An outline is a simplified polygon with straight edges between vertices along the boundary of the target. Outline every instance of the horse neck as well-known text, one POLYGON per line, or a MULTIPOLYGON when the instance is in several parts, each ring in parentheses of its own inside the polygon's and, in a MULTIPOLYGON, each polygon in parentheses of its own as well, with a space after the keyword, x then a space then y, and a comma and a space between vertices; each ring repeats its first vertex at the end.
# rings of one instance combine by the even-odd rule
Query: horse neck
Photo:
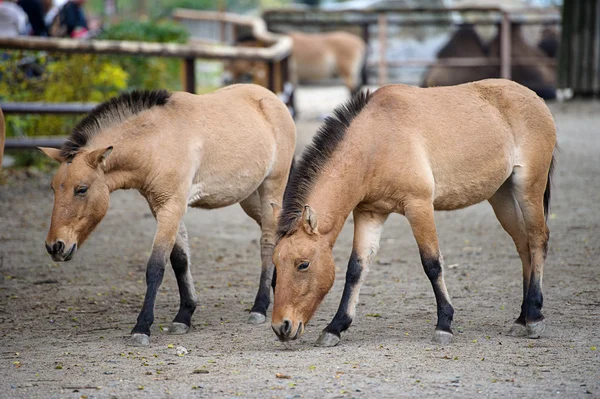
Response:
POLYGON ((322 235, 326 237, 332 248, 341 231, 348 216, 364 197, 364 185, 362 184, 364 171, 360 168, 353 167, 350 163, 339 165, 334 169, 333 166, 324 170, 315 183, 307 202, 316 213, 318 218, 319 229, 322 235))
POLYGON ((140 143, 136 143, 134 139, 121 139, 117 141, 108 139, 93 143, 96 148, 105 148, 115 143, 115 149, 106 160, 105 175, 110 192, 120 189, 134 189, 143 190, 146 184, 146 180, 151 174, 151 164, 152 154, 140 154, 139 148, 150 148, 153 146, 144 145, 140 143))

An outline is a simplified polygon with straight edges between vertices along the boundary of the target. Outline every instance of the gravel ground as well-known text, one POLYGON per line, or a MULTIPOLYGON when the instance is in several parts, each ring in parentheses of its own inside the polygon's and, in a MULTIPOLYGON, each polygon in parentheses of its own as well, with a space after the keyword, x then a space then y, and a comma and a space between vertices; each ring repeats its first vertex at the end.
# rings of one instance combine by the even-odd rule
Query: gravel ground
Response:
MULTIPOLYGON (((155 226, 144 199, 135 191, 114 192, 108 215, 71 263, 53 263, 45 252, 43 243, 49 224, 52 202, 50 175, 7 170, 0 195, 0 397, 30 398, 227 397, 293 398, 304 397, 420 397, 429 396, 466 397, 600 397, 600 316, 598 257, 600 253, 600 103, 553 104, 551 108, 558 124, 560 146, 550 222, 551 238, 544 282, 546 333, 539 341, 510 337, 506 333, 519 312, 521 297, 521 265, 511 240, 501 228, 488 204, 436 215, 441 246, 446 262, 446 282, 455 307, 455 343, 441 347, 430 343, 436 316, 433 292, 419 262, 418 252, 406 220, 398 215, 390 217, 383 234, 380 253, 363 288, 356 318, 336 348, 314 348, 319 332, 334 315, 343 287, 345 266, 351 250, 352 228, 346 225, 333 252, 339 269, 336 283, 302 338, 287 347, 277 341, 268 324, 253 326, 245 323, 260 275, 259 229, 237 206, 215 211, 190 210, 185 218, 190 237, 195 282, 201 303, 194 316, 194 329, 185 336, 170 336, 160 330, 177 312, 178 296, 173 272, 167 272, 157 300, 156 320, 149 348, 129 347, 127 338, 137 316, 145 290, 144 275, 155 226), (178 357, 177 346, 184 346, 189 353, 178 357)), ((343 88, 300 90, 299 144, 306 144, 320 123, 319 119, 346 96, 343 88)))

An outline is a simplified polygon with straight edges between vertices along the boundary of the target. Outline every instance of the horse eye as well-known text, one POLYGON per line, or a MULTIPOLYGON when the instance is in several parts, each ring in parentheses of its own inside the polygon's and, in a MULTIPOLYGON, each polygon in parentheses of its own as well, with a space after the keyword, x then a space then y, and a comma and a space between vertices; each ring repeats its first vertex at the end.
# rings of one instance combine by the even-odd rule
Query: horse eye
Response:
POLYGON ((308 269, 310 262, 302 262, 297 266, 297 270, 300 271, 302 271, 308 269))
POLYGON ((75 195, 81 195, 81 196, 85 195, 88 190, 88 187, 82 186, 78 186, 80 187, 76 187, 75 191, 75 195))

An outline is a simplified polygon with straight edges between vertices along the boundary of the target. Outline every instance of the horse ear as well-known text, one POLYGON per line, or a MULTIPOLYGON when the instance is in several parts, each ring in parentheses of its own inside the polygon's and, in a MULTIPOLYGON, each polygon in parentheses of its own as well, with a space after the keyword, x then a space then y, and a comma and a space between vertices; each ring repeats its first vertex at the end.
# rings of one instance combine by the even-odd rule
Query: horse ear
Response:
POLYGON ((86 159, 89 165, 94 169, 100 165, 104 165, 104 162, 111 153, 114 147, 110 146, 109 147, 95 150, 90 153, 86 155, 86 159))
POLYGON ((270 205, 272 206, 273 212, 274 217, 276 221, 278 221, 281 213, 281 209, 283 209, 275 202, 271 202, 270 205))
POLYGON ((302 216, 302 223, 306 231, 310 234, 317 234, 318 222, 316 213, 309 205, 305 205, 302 216))
POLYGON ((37 147, 37 149, 44 153, 46 155, 50 158, 60 163, 64 162, 65 158, 60 155, 61 151, 59 149, 46 147, 37 147))

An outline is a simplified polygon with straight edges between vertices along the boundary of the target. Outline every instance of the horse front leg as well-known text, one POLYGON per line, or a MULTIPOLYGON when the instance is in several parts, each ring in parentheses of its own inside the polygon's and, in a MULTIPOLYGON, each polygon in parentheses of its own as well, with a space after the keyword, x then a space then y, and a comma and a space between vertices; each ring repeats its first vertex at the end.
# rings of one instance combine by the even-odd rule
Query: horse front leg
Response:
POLYGON ((453 319, 454 309, 451 303, 445 284, 443 272, 443 260, 440 252, 436 230, 434 216, 434 208, 431 200, 413 200, 405 205, 405 215, 409 222, 418 246, 422 263, 424 270, 432 285, 436 300, 437 308, 437 323, 433 339, 433 343, 446 344, 451 343, 453 336, 451 328, 451 323, 453 319))
POLYGON ((136 324, 131 333, 131 341, 133 345, 140 346, 149 345, 150 328, 154 320, 154 312, 155 302, 158 290, 163 280, 165 268, 168 258, 172 251, 175 243, 179 225, 185 207, 171 203, 164 206, 155 212, 157 223, 157 229, 150 258, 147 264, 146 275, 146 282, 147 288, 143 305, 136 324))
POLYGON ((196 308, 197 303, 197 299, 190 268, 190 260, 187 231, 183 222, 180 222, 176 241, 170 255, 170 259, 176 278, 180 295, 180 307, 178 312, 168 330, 169 334, 184 334, 188 332, 191 326, 191 318, 196 308))
POLYGON ((370 265, 378 250, 381 233, 384 223, 389 215, 362 211, 355 209, 353 213, 354 217, 354 235, 353 250, 348 265, 343 295, 337 312, 333 319, 323 331, 317 341, 317 346, 329 347, 337 345, 341 338, 341 333, 349 328, 355 315, 356 307, 358 302, 359 292, 369 270, 370 265))

